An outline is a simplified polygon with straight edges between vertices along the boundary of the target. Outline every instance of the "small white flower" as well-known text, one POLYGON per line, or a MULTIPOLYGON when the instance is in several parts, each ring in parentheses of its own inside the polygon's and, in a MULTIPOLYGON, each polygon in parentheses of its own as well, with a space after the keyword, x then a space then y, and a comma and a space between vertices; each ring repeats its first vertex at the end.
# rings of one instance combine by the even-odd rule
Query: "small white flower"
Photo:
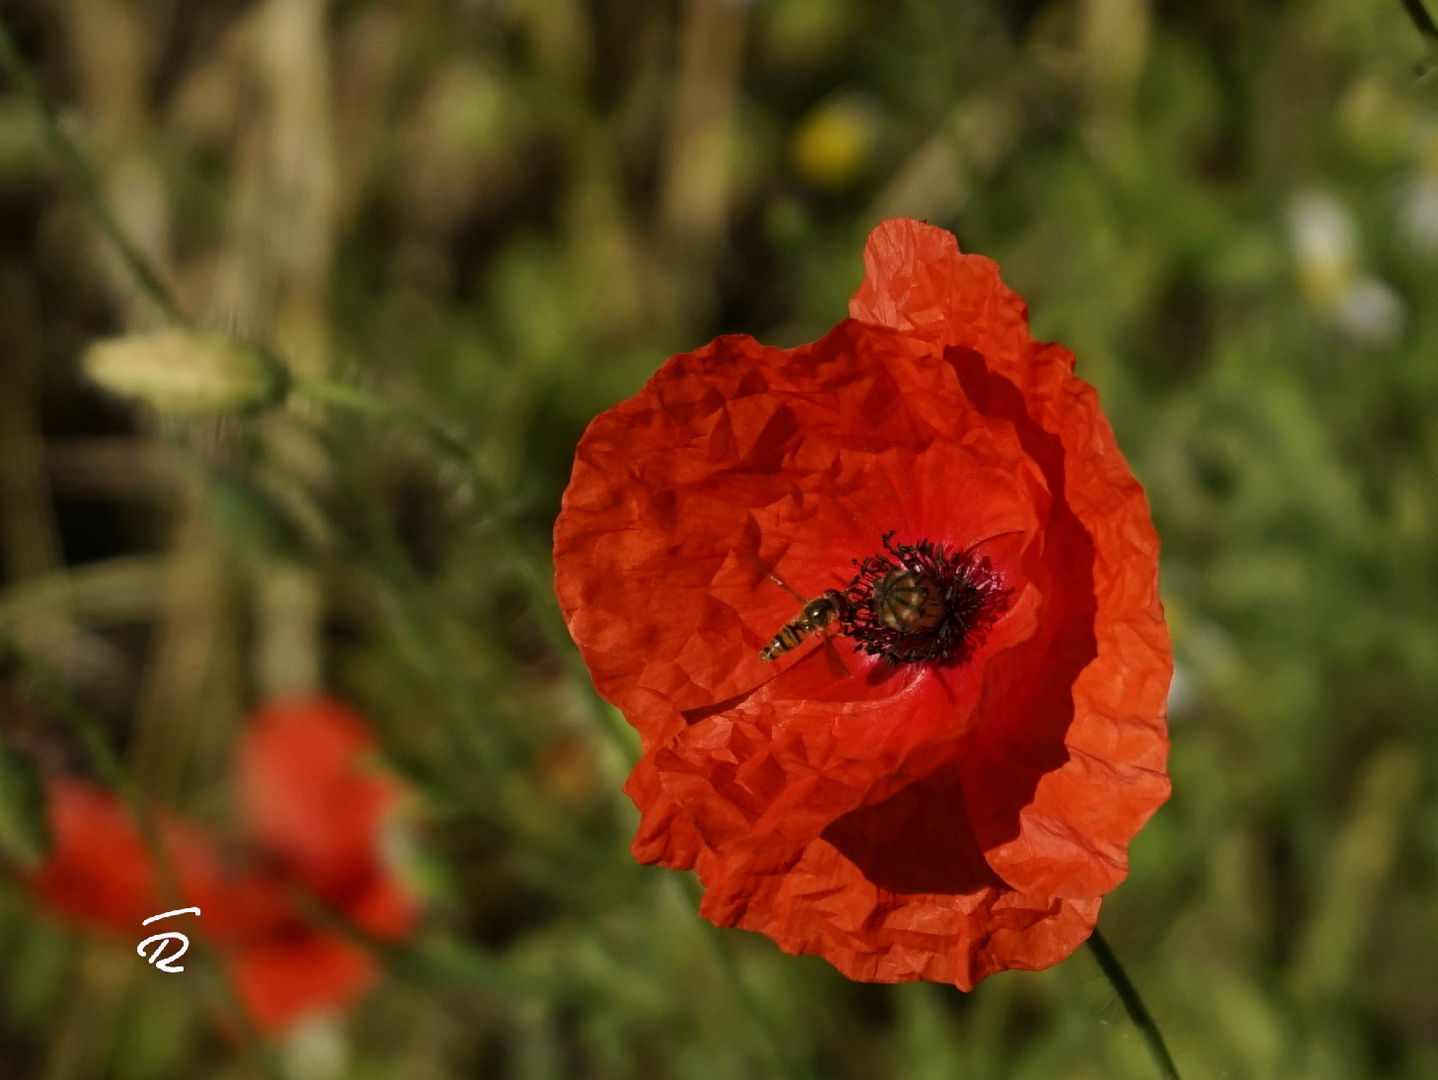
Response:
POLYGON ((1395 343, 1402 335, 1407 323, 1407 311, 1403 298, 1391 285, 1371 275, 1365 275, 1350 286, 1339 299, 1333 316, 1339 329, 1357 345, 1372 348, 1384 347, 1395 343))
POLYGON ((1427 256, 1438 256, 1438 177, 1423 174, 1404 187, 1399 196, 1397 211, 1399 228, 1414 249, 1427 256))
MULTIPOLYGON (((1360 272, 1358 228, 1348 208, 1332 195, 1310 191, 1296 197, 1289 209, 1290 236, 1300 284, 1307 300, 1353 343, 1364 348, 1381 348, 1398 341, 1407 325, 1406 303, 1394 287, 1374 275, 1360 272)), ((1431 229, 1438 241, 1438 189, 1433 194, 1434 205, 1425 212, 1432 215, 1431 229)))
POLYGON ((1290 236, 1301 285, 1309 300, 1322 309, 1330 309, 1349 288, 1357 276, 1358 250, 1356 226, 1347 208, 1335 198, 1324 193, 1310 192, 1296 197, 1289 210, 1290 236))

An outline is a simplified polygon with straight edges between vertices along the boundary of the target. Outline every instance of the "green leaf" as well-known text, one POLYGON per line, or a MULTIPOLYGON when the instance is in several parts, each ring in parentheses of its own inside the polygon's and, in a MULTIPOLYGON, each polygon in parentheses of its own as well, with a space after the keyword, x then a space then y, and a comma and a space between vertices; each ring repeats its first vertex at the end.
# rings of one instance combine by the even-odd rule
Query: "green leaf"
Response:
POLYGON ((37 865, 46 855, 51 845, 44 804, 43 785, 30 763, 5 743, 0 741, 0 849, 8 859, 27 869, 37 865))

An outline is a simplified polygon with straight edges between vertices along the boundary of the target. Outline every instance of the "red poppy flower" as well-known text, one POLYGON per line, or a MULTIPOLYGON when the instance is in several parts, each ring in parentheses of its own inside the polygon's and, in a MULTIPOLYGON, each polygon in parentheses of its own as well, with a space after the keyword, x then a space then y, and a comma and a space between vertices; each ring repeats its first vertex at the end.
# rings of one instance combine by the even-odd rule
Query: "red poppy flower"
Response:
MULTIPOLYGON (((315 1012, 348 1006, 374 984, 379 972, 369 953, 308 921, 297 902, 296 890, 306 890, 362 929, 384 940, 399 940, 414 930, 416 904, 385 864, 379 847, 383 819, 402 792, 398 784, 374 772, 365 762, 376 746, 364 722, 344 705, 321 698, 272 704, 262 709, 242 735, 239 750, 241 800, 252 843, 240 868, 228 871, 217 854, 215 841, 204 831, 161 815, 158 826, 184 902, 202 909, 195 928, 181 932, 203 934, 221 956, 249 1013, 261 1030, 272 1034, 315 1012)), ((151 856, 125 807, 111 792, 67 779, 49 785, 53 848, 30 882, 33 892, 50 911, 114 934, 133 935, 144 919, 166 909, 151 856)))
POLYGON ((1164 708, 1172 658, 1157 591, 1157 540, 1142 491, 1128 470, 1091 388, 1072 374, 1072 354, 1030 338, 1025 307, 986 258, 961 255, 950 233, 902 218, 878 226, 865 249, 866 277, 844 321, 817 343, 785 351, 735 335, 669 360, 637 395, 595 419, 581 441, 555 533, 556 592, 570 629, 601 691, 641 733, 644 753, 626 787, 643 815, 633 849, 640 861, 697 870, 707 891, 700 912, 718 924, 762 931, 789 952, 821 954, 849 977, 880 982, 928 978, 967 987, 997 969, 1046 967, 1064 957, 1091 933, 1102 896, 1126 875, 1126 845, 1168 794, 1164 708))

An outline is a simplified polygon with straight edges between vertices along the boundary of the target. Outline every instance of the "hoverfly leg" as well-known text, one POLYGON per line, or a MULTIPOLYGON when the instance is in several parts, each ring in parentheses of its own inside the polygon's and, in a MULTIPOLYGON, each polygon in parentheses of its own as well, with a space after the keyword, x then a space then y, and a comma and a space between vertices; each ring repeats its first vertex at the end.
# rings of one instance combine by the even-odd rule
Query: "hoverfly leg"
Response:
POLYGON ((808 603, 803 596, 796 591, 774 573, 770 572, 766 576, 773 582, 781 587, 802 604, 808 603))

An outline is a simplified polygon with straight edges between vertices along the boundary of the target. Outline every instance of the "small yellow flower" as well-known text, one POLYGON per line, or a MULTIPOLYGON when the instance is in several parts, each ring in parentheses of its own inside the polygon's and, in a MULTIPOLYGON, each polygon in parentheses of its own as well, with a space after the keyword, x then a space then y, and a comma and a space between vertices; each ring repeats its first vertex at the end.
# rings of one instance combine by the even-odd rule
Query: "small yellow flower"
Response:
POLYGON ((882 121, 876 105, 868 99, 857 95, 842 95, 820 105, 807 116, 794 135, 792 157, 796 169, 804 180, 816 187, 828 190, 840 190, 861 178, 871 167, 881 132, 882 121))

